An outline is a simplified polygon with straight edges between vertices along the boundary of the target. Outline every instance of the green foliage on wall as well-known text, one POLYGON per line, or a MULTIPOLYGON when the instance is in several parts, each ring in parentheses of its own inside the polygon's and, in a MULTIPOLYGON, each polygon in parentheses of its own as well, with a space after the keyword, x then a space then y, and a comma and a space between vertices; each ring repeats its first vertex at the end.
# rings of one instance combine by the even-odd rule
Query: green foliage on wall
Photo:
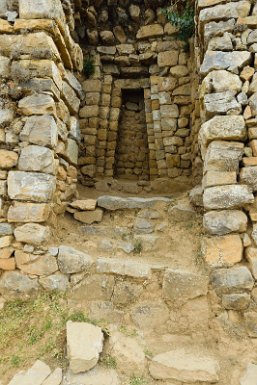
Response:
POLYGON ((83 71, 86 77, 89 78, 95 73, 95 67, 94 60, 92 56, 88 55, 89 56, 86 56, 84 60, 84 64, 83 71))
POLYGON ((164 10, 164 12, 169 22, 178 29, 178 31, 177 35, 178 39, 184 41, 188 46, 188 41, 193 35, 195 30, 194 15, 194 7, 188 2, 182 7, 178 8, 176 3, 170 7, 164 10))

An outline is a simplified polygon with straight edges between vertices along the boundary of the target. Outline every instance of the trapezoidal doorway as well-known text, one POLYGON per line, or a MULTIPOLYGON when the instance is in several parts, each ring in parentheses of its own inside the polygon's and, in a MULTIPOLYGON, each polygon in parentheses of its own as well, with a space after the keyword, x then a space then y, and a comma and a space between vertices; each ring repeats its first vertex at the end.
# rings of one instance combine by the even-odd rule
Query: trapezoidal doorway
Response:
POLYGON ((119 122, 117 142, 115 155, 114 174, 114 178, 136 180, 150 180, 149 159, 149 154, 147 130, 145 113, 144 94, 143 89, 126 90, 122 90, 122 104, 119 122))

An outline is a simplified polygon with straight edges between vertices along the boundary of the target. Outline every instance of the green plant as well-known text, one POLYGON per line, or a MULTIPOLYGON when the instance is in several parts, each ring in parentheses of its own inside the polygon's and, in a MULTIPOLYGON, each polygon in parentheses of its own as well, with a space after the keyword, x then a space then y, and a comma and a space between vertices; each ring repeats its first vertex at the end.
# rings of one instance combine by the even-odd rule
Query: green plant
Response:
POLYGON ((110 355, 107 355, 101 358, 101 360, 102 364, 107 368, 112 369, 116 369, 117 365, 116 359, 110 355))
POLYGON ((95 66, 93 57, 90 55, 89 55, 85 57, 84 62, 83 70, 86 77, 88 78, 92 76, 95 72, 95 66))
POLYGON ((186 43, 186 47, 188 47, 188 41, 193 35, 195 30, 194 15, 194 9, 192 5, 187 1, 185 6, 181 7, 180 11, 177 6, 178 5, 178 1, 170 7, 164 10, 164 12, 169 22, 178 29, 177 35, 178 39, 183 41, 186 43))
POLYGON ((142 377, 132 376, 130 379, 130 385, 147 385, 147 384, 146 380, 142 377))
POLYGON ((14 367, 18 367, 21 363, 21 358, 19 356, 15 355, 14 354, 11 358, 11 365, 14 367))
POLYGON ((143 246, 141 241, 140 240, 136 240, 135 244, 134 245, 134 253, 136 254, 140 254, 143 250, 143 246))

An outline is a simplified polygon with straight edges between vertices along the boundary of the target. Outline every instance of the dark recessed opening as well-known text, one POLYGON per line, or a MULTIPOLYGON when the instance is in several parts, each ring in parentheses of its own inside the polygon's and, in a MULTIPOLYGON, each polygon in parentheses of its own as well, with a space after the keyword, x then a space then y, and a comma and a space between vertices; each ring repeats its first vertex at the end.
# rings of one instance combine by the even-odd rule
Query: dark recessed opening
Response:
POLYGON ((122 104, 118 130, 118 134, 115 157, 114 172, 114 176, 121 179, 140 180, 149 180, 149 157, 148 140, 146 122, 144 99, 144 94, 143 89, 138 89, 134 90, 122 90, 122 104))

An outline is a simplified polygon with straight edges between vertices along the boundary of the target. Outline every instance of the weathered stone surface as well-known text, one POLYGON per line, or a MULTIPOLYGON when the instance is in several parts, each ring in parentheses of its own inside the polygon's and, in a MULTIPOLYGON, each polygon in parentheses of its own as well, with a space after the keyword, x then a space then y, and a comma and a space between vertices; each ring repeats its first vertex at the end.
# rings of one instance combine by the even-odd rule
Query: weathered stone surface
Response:
POLYGON ((115 280, 113 276, 101 274, 102 275, 96 274, 92 274, 85 278, 77 288, 73 290, 72 298, 76 300, 82 301, 86 299, 88 301, 99 300, 106 301, 110 301, 113 294, 114 288, 115 280))
POLYGON ((252 274, 255 280, 257 280, 257 248, 251 247, 247 247, 245 252, 246 258, 249 263, 249 266, 252 274))
POLYGON ((162 36, 164 33, 163 27, 159 24, 152 24, 150 25, 144 26, 139 29, 136 36, 137 39, 146 39, 151 37, 162 36))
POLYGON ((132 310, 131 315, 132 319, 136 326, 143 330, 148 331, 156 328, 159 329, 160 325, 164 325, 169 319, 169 310, 167 306, 161 301, 144 301, 137 304, 132 310))
POLYGON ((78 200, 74 201, 71 203, 69 205, 74 208, 77 209, 84 211, 91 211, 95 210, 97 201, 94 199, 87 199, 83 200, 78 200))
POLYGON ((33 94, 33 95, 25 97, 19 101, 18 106, 19 109, 22 114, 27 115, 42 115, 51 113, 55 115, 56 113, 56 108, 54 100, 50 95, 42 94, 33 94))
POLYGON ((201 185, 197 185, 190 191, 189 195, 190 203, 194 206, 198 206, 202 207, 203 205, 203 189, 201 185))
POLYGON ((100 328, 91 324, 85 323, 76 322, 68 321, 66 326, 67 330, 67 352, 70 364, 70 368, 73 373, 79 373, 87 371, 95 367, 97 363, 99 358, 99 354, 102 353, 104 336, 100 328))
POLYGON ((58 260, 58 264, 61 272, 65 274, 77 273, 80 272, 85 271, 89 269, 93 263, 93 260, 91 256, 87 254, 70 247, 66 246, 60 246, 59 249, 58 260))
POLYGON ((256 384, 257 372, 257 365, 252 363, 249 363, 243 376, 241 377, 240 381, 240 385, 254 385, 256 384))
POLYGON ((37 360, 33 366, 26 372, 23 374, 19 374, 19 373, 13 378, 9 384, 10 385, 42 385, 42 384, 51 373, 51 371, 48 365, 47 365, 43 362, 39 360, 37 360))
POLYGON ((220 211, 211 211, 204 214, 204 218, 203 222, 204 228, 206 232, 212 235, 223 235, 228 234, 232 232, 241 232, 239 233, 246 232, 248 219, 246 215, 243 211, 235 210, 224 210, 220 211))
POLYGON ((55 174, 54 152, 49 149, 45 147, 33 145, 29 145, 21 150, 18 165, 19 170, 24 171, 37 171, 51 174, 55 174))
POLYGON ((211 281, 213 286, 218 294, 228 294, 232 292, 240 291, 245 290, 249 291, 253 289, 254 282, 253 278, 248 268, 244 266, 237 266, 227 269, 218 269, 213 271, 211 275, 211 281))
POLYGON ((54 176, 46 174, 40 173, 29 172, 15 171, 10 171, 8 175, 8 193, 10 198, 16 200, 40 202, 46 202, 51 200, 53 196, 56 186, 56 180, 54 176))
POLYGON ((251 56, 250 52, 244 51, 234 51, 230 52, 214 51, 207 51, 206 55, 205 55, 203 63, 200 70, 202 74, 206 74, 211 71, 216 70, 225 70, 227 69, 231 71, 235 71, 239 68, 240 69, 250 63, 251 56))
POLYGON ((246 293, 240 293, 238 294, 226 294, 222 296, 222 304, 225 309, 232 310, 245 310, 249 307, 250 301, 250 295, 246 293))
POLYGON ((48 255, 41 255, 43 256, 38 256, 33 262, 25 264, 20 265, 19 267, 22 272, 33 275, 42 276, 49 275, 55 273, 58 269, 56 258, 48 255))
POLYGON ((204 36, 206 43, 207 43, 210 38, 214 36, 220 35, 220 33, 221 29, 224 33, 227 32, 232 32, 234 31, 235 23, 235 19, 229 19, 229 20, 217 22, 210 22, 204 25, 204 36))
POLYGON ((208 50, 211 51, 216 51, 214 50, 221 51, 231 51, 233 50, 233 46, 230 34, 226 32, 225 32, 223 36, 219 36, 211 38, 208 45, 208 50))
POLYGON ((2 17, 6 17, 7 7, 7 0, 3 0, 0 5, 0 15, 1 19, 2 17))
POLYGON ((1 169, 10 169, 16 166, 18 159, 18 155, 16 152, 12 151, 4 150, 5 149, 0 149, 0 161, 1 169))
POLYGON ((78 146, 75 140, 68 138, 67 140, 65 152, 64 156, 69 160, 72 164, 77 165, 78 161, 78 146))
POLYGON ((11 224, 7 223, 0 223, 0 236, 12 235, 13 233, 13 228, 11 224))
POLYGON ((232 18, 245 17, 249 14, 251 6, 250 2, 242 0, 243 1, 237 1, 236 3, 217 5, 214 7, 210 7, 200 11, 200 15, 199 17, 201 22, 206 22, 214 20, 227 19, 232 18))
POLYGON ((9 207, 8 214, 8 221, 11 222, 37 222, 35 223, 45 222, 48 218, 50 214, 50 205, 46 204, 26 203, 14 202, 14 205, 9 207))
POLYGON ((0 249, 10 246, 12 242, 13 238, 13 237, 9 235, 5 235, 7 236, 0 237, 0 249))
POLYGON ((69 280, 67 276, 57 272, 56 274, 50 275, 48 277, 44 277, 39 279, 39 282, 42 287, 47 290, 51 290, 66 291, 69 287, 69 280))
POLYGON ((204 153, 206 145, 210 142, 214 140, 239 140, 243 141, 246 136, 246 128, 244 118, 241 116, 216 116, 211 119, 202 125, 199 134, 199 140, 202 146, 202 152, 204 153))
POLYGON ((203 178, 202 184, 204 188, 217 186, 222 185, 236 184, 237 182, 237 173, 234 171, 207 171, 203 178))
POLYGON ((252 237, 256 245, 257 245, 257 225, 255 222, 253 225, 252 237))
POLYGON ((140 296, 143 291, 142 285, 131 282, 126 281, 124 282, 117 282, 114 289, 112 298, 112 302, 116 305, 120 306, 125 305, 130 305, 138 300, 140 296))
POLYGON ((13 121, 14 117, 14 111, 10 109, 7 108, 5 109, 0 108, 0 127, 4 127, 8 125, 13 121))
POLYGON ((225 235, 227 236, 213 237, 209 238, 205 237, 202 241, 202 252, 206 262, 209 266, 213 268, 222 267, 227 267, 232 266, 237 263, 241 261, 243 254, 243 247, 241 239, 239 235, 225 235))
POLYGON ((77 114, 79 109, 80 103, 80 101, 72 87, 67 83, 64 80, 63 85, 62 94, 65 102, 69 109, 71 113, 76 114, 77 114))
POLYGON ((160 205, 167 206, 171 201, 170 199, 166 198, 159 197, 147 198, 138 198, 130 197, 126 198, 113 196, 102 196, 97 199, 97 206, 104 208, 108 210, 112 210, 133 209, 138 209, 149 208, 160 205))
POLYGON ((60 385, 62 381, 62 370, 61 368, 57 368, 52 372, 42 384, 43 385, 60 385))
POLYGON ((144 218, 136 218, 134 225, 134 229, 136 233, 143 234, 148 234, 153 232, 154 231, 154 227, 152 223, 148 220, 144 218))
POLYGON ((14 234, 17 241, 20 242, 27 243, 35 245, 39 245, 49 240, 50 236, 50 228, 46 226, 44 226, 34 223, 28 223, 26 224, 18 227, 14 230, 14 234))
POLYGON ((98 258, 96 265, 97 272, 102 273, 109 273, 127 276, 138 278, 144 278, 146 279, 150 277, 151 273, 151 269, 150 265, 149 265, 135 261, 110 258, 98 258))
POLYGON ((150 373, 153 378, 163 380, 176 380, 182 382, 209 382, 211 383, 219 381, 219 372, 220 370, 218 362, 213 358, 204 352, 196 351, 189 351, 181 348, 179 349, 159 354, 152 359, 149 366, 150 373))
POLYGON ((144 352, 142 347, 138 343, 135 338, 124 336, 121 332, 112 333, 108 342, 108 351, 115 359, 117 364, 117 368, 119 372, 128 376, 141 376, 144 374, 146 361, 144 352))
POLYGON ((13 257, 11 258, 0 259, 0 270, 7 271, 11 271, 15 270, 15 260, 13 257))
POLYGON ((20 140, 41 146, 48 146, 52 148, 56 147, 58 138, 58 131, 56 123, 53 117, 49 115, 45 115, 41 116, 32 116, 28 118, 20 134, 20 140))
POLYGON ((242 158, 243 154, 244 144, 242 143, 234 142, 218 141, 214 141, 209 144, 205 157, 204 162, 204 171, 230 172, 234 171, 238 172, 239 168, 239 162, 242 158))
POLYGON ((251 167, 243 167, 240 171, 240 183, 246 184, 250 186, 255 193, 257 190, 257 166, 253 166, 251 167))
POLYGON ((120 385, 120 381, 117 372, 113 369, 107 369, 100 366, 97 366, 88 372, 81 374, 73 374, 70 370, 67 374, 65 379, 64 380, 63 385, 79 384, 82 385, 120 385))
POLYGON ((184 304, 188 301, 195 298, 202 296, 207 295, 208 289, 208 277, 201 275, 192 273, 188 271, 180 270, 166 269, 163 280, 163 294, 165 299, 171 301, 175 305, 180 306, 184 304))
POLYGON ((42 1, 38 0, 19 0, 19 14, 21 19, 55 19, 56 21, 60 21, 65 23, 65 17, 63 9, 60 0, 45 0, 42 4, 42 1))
POLYGON ((254 198, 251 190, 249 186, 241 185, 230 185, 226 186, 211 187, 205 190, 203 197, 204 207, 209 210, 225 209, 234 208, 238 208, 250 203, 254 203, 254 198))
POLYGON ((158 55, 158 66, 161 67, 170 66, 174 66, 178 64, 178 51, 174 51, 176 50, 172 51, 168 51, 160 52, 158 55))
POLYGON ((37 290, 40 288, 36 279, 30 279, 28 276, 21 273, 17 271, 12 271, 14 272, 7 272, 2 275, 0 279, 0 292, 3 293, 28 293, 32 291, 37 290))
POLYGON ((86 224, 91 224, 97 222, 101 222, 103 218, 103 210, 102 210, 98 208, 93 211, 89 211, 77 212, 74 214, 74 218, 79 221, 86 224))
POLYGON ((209 116, 213 116, 217 114, 225 114, 230 112, 231 111, 240 113, 242 108, 241 109, 241 104, 237 101, 233 92, 229 91, 225 91, 225 92, 214 93, 205 95, 204 100, 204 106, 208 117, 209 116))

